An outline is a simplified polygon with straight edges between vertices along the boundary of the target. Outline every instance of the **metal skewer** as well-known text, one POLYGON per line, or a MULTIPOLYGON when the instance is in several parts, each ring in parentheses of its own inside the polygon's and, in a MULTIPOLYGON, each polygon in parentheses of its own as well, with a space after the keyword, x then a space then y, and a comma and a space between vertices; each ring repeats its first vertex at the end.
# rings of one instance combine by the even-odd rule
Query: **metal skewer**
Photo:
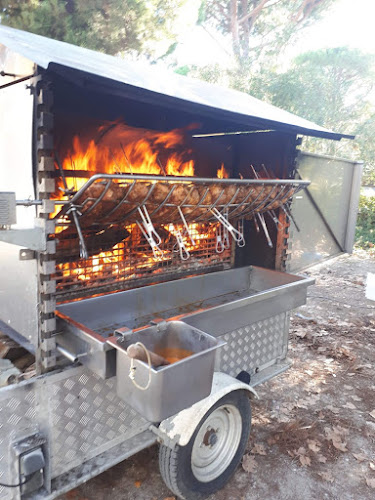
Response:
POLYGON ((265 220, 263 214, 258 213, 255 215, 257 215, 263 230, 267 240, 268 246, 271 248, 273 248, 273 244, 271 239, 269 235, 265 220))
POLYGON ((284 212, 293 222, 298 232, 300 232, 300 229, 298 225, 295 220, 295 219, 290 210, 288 206, 286 205, 281 205, 281 208, 284 212))

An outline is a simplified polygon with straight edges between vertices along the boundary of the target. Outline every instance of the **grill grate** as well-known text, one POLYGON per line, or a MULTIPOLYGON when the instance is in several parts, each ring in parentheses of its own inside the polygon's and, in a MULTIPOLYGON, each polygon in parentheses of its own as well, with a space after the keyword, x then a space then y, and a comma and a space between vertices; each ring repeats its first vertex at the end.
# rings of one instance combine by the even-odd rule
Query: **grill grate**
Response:
POLYGON ((227 269, 231 268, 231 245, 221 253, 217 253, 216 248, 217 243, 216 236, 220 223, 216 224, 193 224, 189 226, 189 231, 194 240, 194 245, 186 241, 191 257, 187 260, 182 260, 176 246, 176 239, 167 231, 168 226, 157 228, 160 233, 166 235, 160 245, 163 255, 159 260, 155 259, 148 243, 136 225, 126 226, 125 230, 129 235, 123 242, 115 243, 111 250, 98 253, 87 259, 79 259, 59 256, 59 247, 57 247, 57 263, 55 276, 57 287, 56 297, 60 302, 77 298, 88 297, 93 295, 132 288, 156 282, 166 281, 193 274, 200 274, 212 271, 227 269))

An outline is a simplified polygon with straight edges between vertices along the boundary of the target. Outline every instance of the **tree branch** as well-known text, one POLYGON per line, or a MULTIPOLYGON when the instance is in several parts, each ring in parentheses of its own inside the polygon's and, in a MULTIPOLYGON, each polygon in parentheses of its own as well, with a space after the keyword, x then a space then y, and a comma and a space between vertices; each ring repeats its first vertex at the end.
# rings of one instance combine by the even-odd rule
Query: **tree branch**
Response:
POLYGON ((295 15, 291 17, 291 20, 296 23, 300 23, 302 22, 310 16, 313 10, 325 1, 326 0, 303 0, 302 4, 295 15))
POLYGON ((241 24, 248 20, 250 18, 256 18, 266 6, 267 2, 273 1, 271 0, 261 0, 260 4, 249 12, 249 13, 244 16, 238 20, 238 24, 241 24))

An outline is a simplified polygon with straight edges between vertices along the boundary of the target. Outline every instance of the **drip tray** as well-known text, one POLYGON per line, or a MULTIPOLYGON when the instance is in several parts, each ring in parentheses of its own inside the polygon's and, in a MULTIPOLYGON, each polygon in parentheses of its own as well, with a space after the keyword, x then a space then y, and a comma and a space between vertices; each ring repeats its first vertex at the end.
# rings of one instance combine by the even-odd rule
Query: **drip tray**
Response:
POLYGON ((135 331, 126 333, 119 339, 113 338, 107 341, 117 350, 117 395, 129 404, 150 422, 159 422, 187 407, 208 396, 211 390, 215 359, 215 352, 224 342, 181 321, 160 322, 162 323, 135 331), (138 359, 131 360, 127 353, 127 347, 139 341, 149 350, 162 356, 167 360, 172 361, 170 364, 156 368, 138 359), (129 376, 134 373, 134 380, 129 376))
POLYGON ((215 338, 237 330, 274 315, 291 310, 305 303, 307 292, 307 287, 313 283, 313 279, 252 266, 203 275, 92 298, 59 305, 56 314, 59 333, 55 338, 58 345, 66 352, 70 352, 70 358, 79 360, 102 378, 108 378, 117 374, 118 354, 121 347, 113 344, 118 341, 113 337, 117 328, 132 330, 148 327, 154 321, 166 320, 167 324, 178 320, 189 326, 202 332, 208 332, 215 338))

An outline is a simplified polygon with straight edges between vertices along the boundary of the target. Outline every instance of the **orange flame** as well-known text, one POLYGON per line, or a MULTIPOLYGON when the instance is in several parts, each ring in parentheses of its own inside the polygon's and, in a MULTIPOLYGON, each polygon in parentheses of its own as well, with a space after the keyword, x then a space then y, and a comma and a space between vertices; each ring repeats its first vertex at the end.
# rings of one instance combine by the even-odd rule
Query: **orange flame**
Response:
POLYGON ((130 127, 122 123, 111 123, 96 130, 97 139, 91 138, 87 141, 78 136, 73 137, 73 150, 68 152, 63 162, 63 170, 78 170, 89 171, 93 173, 106 173, 113 174, 117 173, 184 176, 194 176, 194 160, 190 158, 192 152, 185 145, 187 135, 185 129, 177 129, 162 133, 130 127))
MULTIPOLYGON (((197 127, 192 125, 183 129, 176 129, 166 132, 159 132, 130 127, 120 122, 107 123, 88 133, 88 138, 81 134, 74 136, 70 150, 60 151, 63 158, 62 167, 65 172, 66 181, 68 189, 76 191, 82 187, 92 175, 100 173, 117 174, 141 174, 191 177, 195 175, 195 166, 192 150, 189 146, 188 130, 197 127)), ((57 264, 57 275, 60 280, 70 282, 77 280, 88 282, 97 278, 121 281, 134 278, 134 258, 130 263, 128 240, 114 245, 110 251, 101 252, 86 260, 57 264)), ((183 226, 169 225, 167 220, 163 228, 175 242, 177 230, 181 233, 183 242, 189 252, 196 252, 196 257, 202 259, 199 252, 204 249, 208 241, 213 241, 216 236, 216 225, 193 224, 189 225, 189 231, 193 234, 194 244, 183 226)), ((137 250, 136 261, 137 270, 151 268, 154 273, 162 272, 150 248, 146 246, 143 251, 137 250)), ((61 200, 66 196, 62 178, 59 178, 54 196, 61 200)), ((223 163, 217 171, 217 177, 221 179, 229 178, 223 163)), ((126 226, 133 240, 138 238, 136 225, 126 226)), ((171 261, 173 256, 170 250, 162 250, 162 260, 171 261)), ((56 233, 63 231, 63 226, 57 226, 56 233)))
POLYGON ((220 179, 225 179, 229 178, 229 175, 226 169, 225 168, 223 163, 222 162, 221 168, 217 170, 217 177, 220 179))

